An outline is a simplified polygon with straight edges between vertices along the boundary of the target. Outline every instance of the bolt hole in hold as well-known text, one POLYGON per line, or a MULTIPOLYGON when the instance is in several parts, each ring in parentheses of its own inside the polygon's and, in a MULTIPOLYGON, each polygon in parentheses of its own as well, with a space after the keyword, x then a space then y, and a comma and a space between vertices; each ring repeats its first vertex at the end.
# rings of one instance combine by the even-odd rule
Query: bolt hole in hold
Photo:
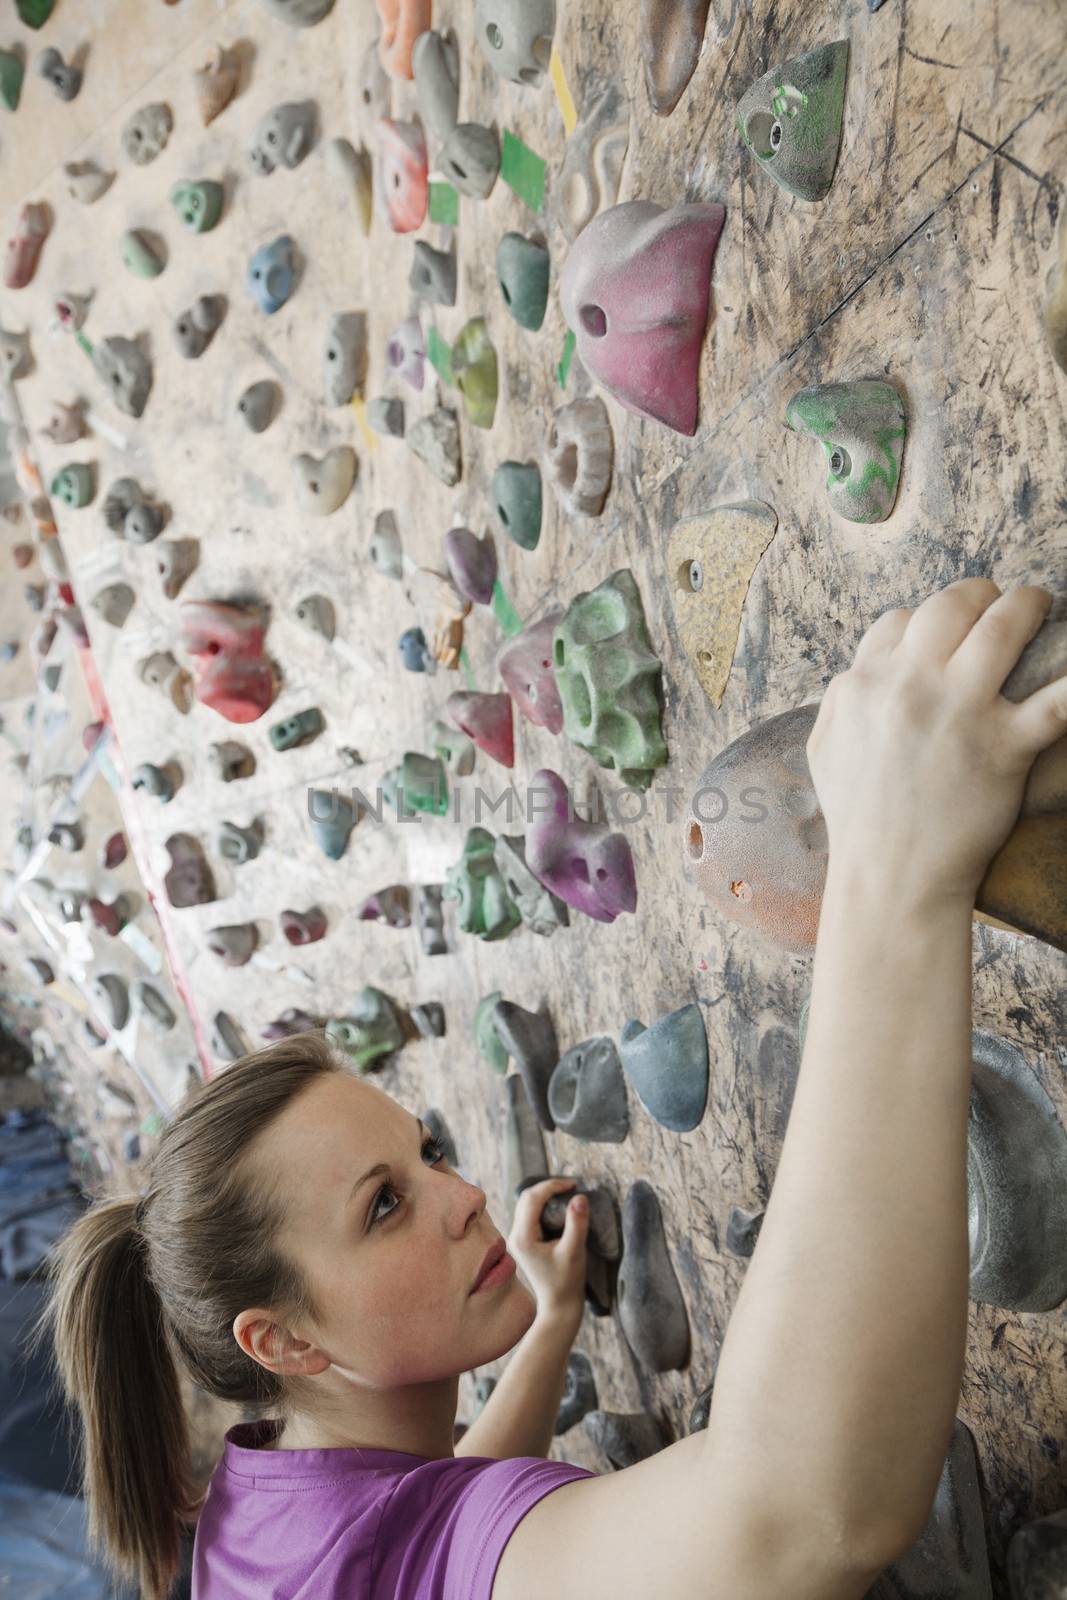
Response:
POLYGON ((691 822, 687 837, 687 846, 690 857, 695 860, 701 859, 704 852, 704 841, 701 825, 697 822, 691 822))
POLYGON ((508 288, 505 284, 501 283, 501 288, 506 304, 511 305, 511 296, 508 288))
POLYGON ((608 875, 607 869, 601 867, 596 870, 596 877, 598 881, 603 881, 607 879, 608 875))
POLYGON ((497 24, 491 22, 487 24, 486 33, 487 40, 489 44, 493 49, 498 50, 502 49, 504 42, 502 31, 497 24))
POLYGON ((577 478, 578 462, 577 446, 573 443, 569 443, 564 448, 558 459, 558 464, 557 468, 559 481, 564 489, 569 490, 574 487, 577 478))
POLYGON ((692 592, 699 592, 702 588, 704 575, 701 561, 694 560, 686 564, 684 571, 687 585, 692 592))
POLYGON ((505 527, 509 526, 509 521, 506 509, 504 506, 498 503, 496 507, 497 513, 498 516, 505 527))
POLYGON ((467 177, 467 173, 458 162, 453 161, 451 165, 454 173, 461 181, 466 181, 467 177))
POLYGON ((847 450, 840 446, 834 446, 829 455, 829 471, 833 476, 841 478, 848 476, 851 470, 851 460, 847 450))
POLYGON ((589 304, 581 307, 579 315, 584 330, 593 337, 598 338, 604 337, 607 331, 607 320, 606 315, 602 308, 595 304, 589 304))
POLYGON ((750 145, 757 157, 766 160, 771 158, 776 154, 780 144, 781 130, 776 118, 769 111, 757 110, 750 116, 746 129, 746 136, 750 145), (772 137, 774 128, 778 129, 779 136, 778 143, 774 142, 772 137))

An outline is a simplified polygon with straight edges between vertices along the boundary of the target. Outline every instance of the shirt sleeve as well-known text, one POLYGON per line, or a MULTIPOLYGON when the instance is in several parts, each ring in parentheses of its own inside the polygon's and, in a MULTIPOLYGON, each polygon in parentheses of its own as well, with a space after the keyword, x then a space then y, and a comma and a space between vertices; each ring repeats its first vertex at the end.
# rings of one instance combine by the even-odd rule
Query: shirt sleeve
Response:
POLYGON ((573 1464, 533 1457, 502 1460, 465 1456, 448 1461, 432 1462, 403 1477, 383 1511, 377 1539, 374 1594, 402 1600, 490 1600, 494 1576, 506 1543, 519 1522, 540 1499, 565 1483, 597 1475, 573 1464))

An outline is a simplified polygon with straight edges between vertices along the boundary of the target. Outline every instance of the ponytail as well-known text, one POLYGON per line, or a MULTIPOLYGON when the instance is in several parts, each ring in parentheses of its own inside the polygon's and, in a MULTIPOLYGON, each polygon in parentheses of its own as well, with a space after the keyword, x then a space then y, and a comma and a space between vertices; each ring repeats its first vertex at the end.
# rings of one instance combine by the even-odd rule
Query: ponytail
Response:
POLYGON ((90 1535, 118 1574, 137 1583, 145 1600, 166 1600, 179 1567, 181 1524, 195 1518, 197 1497, 193 1486, 189 1440, 178 1378, 158 1294, 148 1275, 145 1242, 138 1225, 139 1205, 136 1197, 98 1202, 76 1222, 52 1250, 53 1292, 34 1333, 34 1343, 51 1333, 60 1383, 80 1413, 82 1424, 82 1472, 90 1535))

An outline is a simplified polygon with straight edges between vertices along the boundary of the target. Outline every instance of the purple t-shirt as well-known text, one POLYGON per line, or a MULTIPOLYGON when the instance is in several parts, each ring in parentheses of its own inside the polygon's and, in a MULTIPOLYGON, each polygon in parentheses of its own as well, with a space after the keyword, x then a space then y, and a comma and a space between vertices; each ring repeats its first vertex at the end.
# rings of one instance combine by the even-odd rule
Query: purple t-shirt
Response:
POLYGON ((491 1600, 492 1582, 504 1547, 519 1521, 542 1497, 568 1481, 597 1475, 572 1464, 534 1457, 500 1460, 474 1456, 433 1460, 403 1452, 357 1449, 265 1450, 259 1447, 276 1434, 278 1422, 269 1420, 232 1426, 200 1516, 195 1537, 192 1600, 491 1600))

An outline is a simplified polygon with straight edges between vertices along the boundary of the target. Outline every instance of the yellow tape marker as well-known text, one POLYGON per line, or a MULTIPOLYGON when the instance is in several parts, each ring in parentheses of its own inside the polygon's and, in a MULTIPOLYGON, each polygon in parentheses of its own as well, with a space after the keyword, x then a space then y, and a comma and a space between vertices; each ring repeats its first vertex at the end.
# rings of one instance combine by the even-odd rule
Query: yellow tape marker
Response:
POLYGON ((562 61, 557 50, 553 45, 550 58, 550 75, 567 136, 571 135, 577 123, 577 114, 574 101, 567 81, 562 61))
POLYGON ((366 449, 373 451, 377 449, 377 438, 374 432, 369 426, 366 417, 366 406, 362 397, 354 396, 351 402, 366 449))

